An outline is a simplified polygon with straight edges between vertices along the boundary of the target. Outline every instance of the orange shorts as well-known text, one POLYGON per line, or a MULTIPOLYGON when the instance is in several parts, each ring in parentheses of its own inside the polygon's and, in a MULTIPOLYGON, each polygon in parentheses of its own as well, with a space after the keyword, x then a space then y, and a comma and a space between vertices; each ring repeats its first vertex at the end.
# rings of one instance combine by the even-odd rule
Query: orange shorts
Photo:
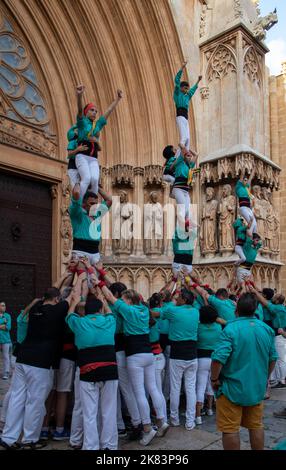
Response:
POLYGON ((216 419, 217 427, 218 431, 225 433, 235 433, 239 432, 240 427, 244 427, 248 429, 263 429, 263 402, 257 405, 251 406, 243 406, 237 405, 228 400, 223 394, 216 400, 216 419))

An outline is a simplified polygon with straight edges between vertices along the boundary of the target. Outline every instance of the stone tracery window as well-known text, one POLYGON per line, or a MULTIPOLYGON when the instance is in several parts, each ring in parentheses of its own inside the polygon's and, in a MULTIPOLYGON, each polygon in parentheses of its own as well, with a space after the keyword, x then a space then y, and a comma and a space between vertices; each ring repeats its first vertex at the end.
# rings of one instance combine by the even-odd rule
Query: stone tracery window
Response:
POLYGON ((46 108, 45 100, 39 88, 37 78, 30 58, 22 41, 14 31, 12 26, 5 17, 4 19, 0 11, 0 110, 10 118, 19 121, 35 125, 47 130, 49 129, 49 117, 46 108))

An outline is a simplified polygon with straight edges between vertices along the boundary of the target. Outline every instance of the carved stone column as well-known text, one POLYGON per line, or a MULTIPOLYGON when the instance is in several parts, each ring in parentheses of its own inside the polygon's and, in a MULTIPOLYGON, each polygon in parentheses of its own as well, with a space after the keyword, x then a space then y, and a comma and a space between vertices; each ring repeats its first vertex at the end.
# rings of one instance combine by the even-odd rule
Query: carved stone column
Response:
POLYGON ((144 172, 143 168, 139 167, 134 167, 134 178, 135 182, 134 187, 134 205, 135 203, 134 212, 134 235, 133 254, 130 256, 139 257, 144 257, 143 244, 143 215, 144 197, 143 182, 144 172))
MULTIPOLYGON (((109 211, 103 219, 102 226, 102 236, 101 249, 104 256, 112 256, 112 211, 109 211)), ((101 177, 103 188, 105 192, 111 195, 111 180, 110 169, 106 168, 101 168, 101 177)))

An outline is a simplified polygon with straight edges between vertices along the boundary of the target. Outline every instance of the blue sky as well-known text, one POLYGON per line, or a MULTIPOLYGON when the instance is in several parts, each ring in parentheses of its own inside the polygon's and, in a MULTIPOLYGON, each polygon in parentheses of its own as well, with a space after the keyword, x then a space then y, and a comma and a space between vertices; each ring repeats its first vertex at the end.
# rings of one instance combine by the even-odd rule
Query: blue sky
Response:
POLYGON ((281 74, 281 62, 286 60, 286 0, 260 0, 260 5, 261 15, 264 16, 271 12, 276 6, 278 13, 278 24, 274 26, 267 32, 266 43, 270 51, 266 56, 266 63, 270 69, 271 74, 276 75, 281 74))

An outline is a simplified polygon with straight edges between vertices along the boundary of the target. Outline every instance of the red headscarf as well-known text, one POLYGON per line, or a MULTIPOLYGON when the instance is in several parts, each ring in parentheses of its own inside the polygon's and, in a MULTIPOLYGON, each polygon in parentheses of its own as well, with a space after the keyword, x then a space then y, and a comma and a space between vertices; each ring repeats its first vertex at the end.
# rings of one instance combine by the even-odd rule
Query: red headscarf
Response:
POLYGON ((96 108, 96 105, 94 103, 90 103, 86 105, 84 109, 84 115, 86 116, 88 111, 92 108, 96 108))

